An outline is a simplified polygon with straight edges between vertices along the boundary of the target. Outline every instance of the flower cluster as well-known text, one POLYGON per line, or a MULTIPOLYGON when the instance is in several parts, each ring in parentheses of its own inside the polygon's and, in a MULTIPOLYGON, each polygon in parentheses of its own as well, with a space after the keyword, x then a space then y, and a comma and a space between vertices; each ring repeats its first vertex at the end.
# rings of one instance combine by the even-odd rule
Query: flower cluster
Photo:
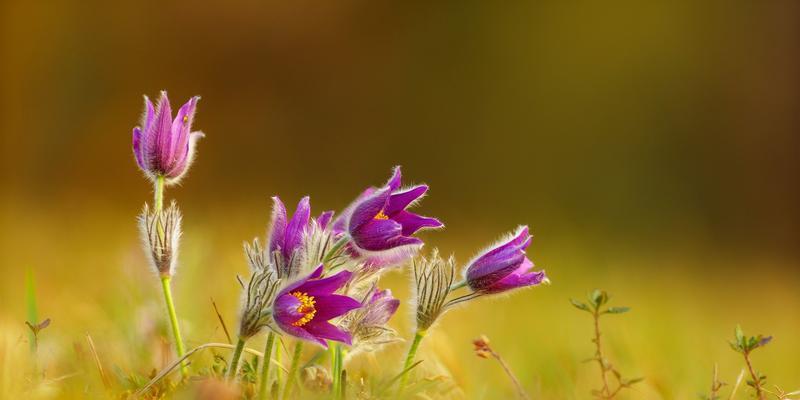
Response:
MULTIPOLYGON (((389 290, 380 288, 380 280, 386 271, 409 264, 413 265, 413 297, 410 302, 416 310, 416 333, 403 371, 410 369, 417 347, 427 331, 453 306, 484 296, 502 293, 547 282, 544 271, 536 271, 526 252, 532 240, 528 227, 523 226, 480 253, 463 267, 463 280, 456 281, 457 264, 453 256, 443 259, 435 248, 428 256, 420 254, 424 244, 418 232, 445 227, 441 220, 411 211, 429 191, 428 185, 403 186, 401 169, 398 165, 386 183, 379 187, 368 187, 340 212, 326 211, 313 218, 310 197, 301 198, 291 216, 279 196, 273 197, 271 217, 263 243, 257 239, 245 245, 245 255, 251 271, 247 282, 239 279, 242 289, 238 341, 226 374, 233 379, 246 341, 264 331, 269 331, 265 356, 270 357, 276 334, 281 334, 298 339, 294 357, 299 357, 301 343, 308 342, 327 347, 334 342, 332 381, 334 393, 341 391, 343 345, 349 346, 347 354, 376 350, 387 344, 400 341, 399 334, 387 324, 402 303, 389 290)), ((174 275, 180 234, 181 214, 174 202, 165 210, 163 206, 164 188, 179 181, 186 174, 194 157, 196 141, 204 135, 191 129, 199 97, 192 97, 173 118, 167 94, 163 91, 156 106, 146 97, 141 125, 133 129, 133 153, 137 164, 154 186, 154 207, 146 205, 140 219, 142 238, 153 266, 161 276, 178 355, 184 352, 172 299, 169 279, 174 275)), ((265 362, 262 370, 261 397, 265 396, 270 362, 265 362)), ((399 385, 401 392, 407 377, 404 372, 399 385)), ((283 395, 290 391, 292 380, 288 380, 283 395)))
POLYGON ((251 268, 270 269, 281 282, 273 302, 264 312, 272 315, 273 328, 290 336, 327 347, 330 341, 352 345, 354 350, 366 348, 372 349, 398 340, 396 331, 386 325, 401 304, 389 291, 379 289, 380 277, 390 268, 411 261, 414 266, 414 304, 417 309, 417 328, 421 331, 429 329, 444 312, 452 306, 478 297, 536 285, 546 281, 544 271, 533 271, 533 264, 525 253, 532 239, 527 227, 521 227, 514 233, 482 252, 464 267, 464 280, 455 284, 456 261, 452 256, 444 261, 435 249, 431 255, 418 257, 424 241, 415 234, 424 229, 434 229, 444 227, 438 219, 419 215, 408 210, 417 203, 428 190, 427 184, 403 188, 401 168, 396 166, 385 186, 367 188, 334 219, 334 212, 327 211, 312 219, 310 197, 302 197, 291 218, 279 196, 273 197, 272 219, 267 230, 266 245, 262 250, 257 239, 245 248, 251 268), (468 288, 469 293, 450 296, 462 288, 468 288))

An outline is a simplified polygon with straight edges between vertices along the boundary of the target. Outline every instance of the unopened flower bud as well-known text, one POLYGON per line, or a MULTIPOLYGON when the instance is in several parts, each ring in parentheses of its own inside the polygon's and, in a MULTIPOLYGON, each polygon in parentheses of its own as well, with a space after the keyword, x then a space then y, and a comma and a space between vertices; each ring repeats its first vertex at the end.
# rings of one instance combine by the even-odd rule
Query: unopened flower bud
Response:
POLYGON ((152 266, 162 276, 170 276, 174 275, 177 262, 179 242, 181 234, 181 214, 174 200, 167 209, 159 211, 151 210, 146 203, 139 218, 139 225, 142 241, 152 266))

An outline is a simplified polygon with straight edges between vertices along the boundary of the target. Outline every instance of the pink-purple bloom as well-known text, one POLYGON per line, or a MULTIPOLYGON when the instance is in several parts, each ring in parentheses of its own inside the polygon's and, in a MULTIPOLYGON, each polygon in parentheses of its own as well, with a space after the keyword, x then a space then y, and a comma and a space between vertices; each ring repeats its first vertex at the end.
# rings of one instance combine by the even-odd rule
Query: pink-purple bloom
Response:
POLYGON ((294 213, 289 220, 286 208, 278 196, 272 197, 273 203, 272 222, 267 234, 268 247, 269 255, 279 251, 286 265, 291 264, 295 253, 301 246, 309 224, 311 210, 309 196, 304 197, 300 200, 294 213))
POLYGON ((145 109, 140 126, 134 127, 132 138, 133 151, 139 168, 151 179, 162 177, 169 183, 177 182, 187 171, 193 161, 195 145, 198 139, 203 137, 203 133, 190 131, 199 97, 193 97, 179 109, 177 114, 173 120, 167 92, 163 91, 155 108, 149 98, 145 95, 145 109))
POLYGON ((400 300, 392 296, 391 290, 385 289, 383 290, 374 290, 372 294, 367 298, 363 305, 365 312, 361 324, 365 326, 380 326, 386 324, 396 312, 400 304, 400 300))
POLYGON ((533 271, 534 264, 526 255, 526 250, 532 242, 532 238, 526 225, 518 229, 516 233, 507 240, 502 241, 485 251, 469 263, 466 272, 466 280, 469 287, 475 292, 490 293, 498 293, 517 288, 536 285, 542 282, 546 279, 544 271, 533 271))
POLYGON ((419 185, 406 189, 401 189, 401 167, 396 167, 393 175, 384 187, 373 191, 369 189, 362 194, 350 212, 344 213, 344 217, 349 217, 347 229, 355 245, 360 252, 383 252, 409 246, 419 247, 423 241, 411 235, 424 228, 438 228, 444 226, 438 219, 421 216, 406 210, 410 206, 428 191, 428 185, 419 185))
POLYGON ((350 297, 334 294, 338 290, 347 283, 353 273, 346 270, 325 278, 320 278, 324 267, 320 265, 314 272, 281 290, 276 297, 273 307, 273 317, 280 329, 289 334, 298 338, 318 343, 327 348, 326 339, 351 344, 352 338, 350 333, 330 323, 329 320, 339 317, 362 306, 360 302, 350 297))

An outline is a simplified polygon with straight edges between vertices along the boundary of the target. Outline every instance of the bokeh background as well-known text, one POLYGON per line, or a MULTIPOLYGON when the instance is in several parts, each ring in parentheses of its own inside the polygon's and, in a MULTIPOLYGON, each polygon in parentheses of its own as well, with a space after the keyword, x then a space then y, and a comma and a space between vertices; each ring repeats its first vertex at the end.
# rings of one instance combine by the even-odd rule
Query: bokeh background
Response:
MULTIPOLYGON (((0 307, 4 395, 25 384, 14 379, 13 350, 26 344, 25 275, 32 272, 40 316, 54 320, 41 339, 46 361, 55 376, 83 371, 63 381, 80 388, 100 386, 96 372, 73 365, 73 344, 91 332, 108 368, 145 372, 160 365, 154 351, 142 344, 142 330, 162 331, 158 288, 140 250, 134 218, 151 193, 131 155, 130 136, 142 110, 142 95, 168 90, 175 106, 193 95, 202 95, 195 126, 206 133, 190 176, 166 195, 179 201, 186 217, 182 259, 174 291, 190 345, 222 337, 209 299, 214 298, 232 326, 238 298, 235 274, 246 271, 240 243, 264 232, 273 193, 292 204, 308 193, 316 210, 342 208, 366 185, 383 183, 393 165, 403 164, 406 179, 433 187, 419 211, 442 218, 448 229, 422 235, 429 245, 466 261, 480 248, 519 224, 530 224, 535 237, 529 256, 548 272, 553 284, 499 300, 485 300, 448 314, 421 352, 429 361, 426 373, 448 377, 461 389, 447 395, 470 398, 501 398, 514 392, 497 366, 473 356, 469 339, 486 333, 535 397, 584 399, 598 382, 595 366, 580 363, 592 354, 590 319, 567 303, 597 286, 612 292, 614 303, 633 307, 632 313, 606 320, 609 353, 626 375, 646 377, 626 398, 693 398, 710 384, 712 365, 718 361, 723 380, 733 382, 742 365, 726 343, 738 322, 747 332, 773 334, 776 340, 754 358, 772 382, 790 390, 800 388, 800 180, 800 4, 794 1, 448 2, 269 2, 242 0, 223 2, 4 1, 0 6, 0 109, 2 200, 0 307)), ((404 345, 360 361, 399 364, 404 345)), ((407 293, 405 272, 390 274, 386 283, 400 295, 407 293)), ((404 306, 392 324, 409 336, 408 310, 404 306)))

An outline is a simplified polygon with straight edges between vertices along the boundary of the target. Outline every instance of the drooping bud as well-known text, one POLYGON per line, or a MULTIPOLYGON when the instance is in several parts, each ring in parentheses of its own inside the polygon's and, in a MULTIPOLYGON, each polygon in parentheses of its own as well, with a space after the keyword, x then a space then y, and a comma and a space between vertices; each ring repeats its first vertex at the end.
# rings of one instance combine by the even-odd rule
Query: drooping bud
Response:
POLYGON ((177 263, 179 243, 181 233, 181 224, 182 216, 174 200, 169 207, 161 211, 151 210, 146 203, 138 219, 141 238, 151 264, 156 271, 163 277, 173 276, 177 263))

